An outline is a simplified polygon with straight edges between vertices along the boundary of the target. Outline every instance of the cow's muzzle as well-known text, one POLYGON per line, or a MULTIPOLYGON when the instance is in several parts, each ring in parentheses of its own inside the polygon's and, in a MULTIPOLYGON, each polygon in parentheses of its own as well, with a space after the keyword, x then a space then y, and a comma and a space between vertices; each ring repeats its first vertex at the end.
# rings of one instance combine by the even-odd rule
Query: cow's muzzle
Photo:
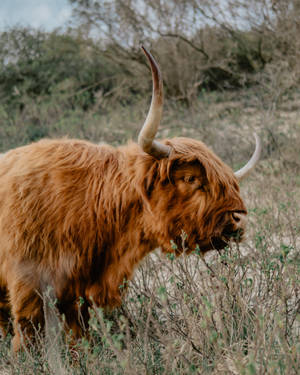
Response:
POLYGON ((243 240, 245 232, 247 218, 246 220, 246 212, 242 211, 232 211, 234 212, 230 212, 229 219, 229 221, 225 226, 222 232, 222 237, 225 241, 230 242, 228 241, 232 240, 236 242, 240 242, 243 240))

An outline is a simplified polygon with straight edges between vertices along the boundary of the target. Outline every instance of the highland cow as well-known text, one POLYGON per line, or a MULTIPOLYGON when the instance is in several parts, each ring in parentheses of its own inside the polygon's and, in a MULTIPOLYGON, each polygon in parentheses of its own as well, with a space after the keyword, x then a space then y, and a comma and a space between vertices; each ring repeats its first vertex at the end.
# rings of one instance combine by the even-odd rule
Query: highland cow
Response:
POLYGON ((84 298, 80 319, 88 322, 88 307, 92 305, 111 308, 120 305, 124 280, 130 280, 135 268, 143 257, 159 246, 163 252, 175 252, 178 256, 183 250, 181 232, 187 233, 184 247, 191 251, 198 245, 202 254, 211 249, 223 249, 230 240, 241 241, 244 235, 247 210, 240 195, 238 181, 248 173, 258 161, 261 147, 257 136, 255 153, 245 167, 235 173, 216 156, 204 143, 188 138, 173 138, 159 142, 154 139, 161 118, 163 102, 162 78, 157 64, 149 52, 143 48, 151 66, 153 82, 153 90, 151 106, 137 143, 133 143, 115 148, 74 139, 44 140, 9 151, 0 159, 0 326, 4 334, 11 316, 14 330, 13 347, 16 352, 20 348, 22 336, 32 338, 36 326, 44 326, 44 316, 42 295, 49 285, 54 291, 59 312, 64 314, 66 329, 71 330, 75 338, 82 336, 82 326, 78 318, 79 299, 84 298), (176 250, 171 244, 172 240, 176 243, 176 250))

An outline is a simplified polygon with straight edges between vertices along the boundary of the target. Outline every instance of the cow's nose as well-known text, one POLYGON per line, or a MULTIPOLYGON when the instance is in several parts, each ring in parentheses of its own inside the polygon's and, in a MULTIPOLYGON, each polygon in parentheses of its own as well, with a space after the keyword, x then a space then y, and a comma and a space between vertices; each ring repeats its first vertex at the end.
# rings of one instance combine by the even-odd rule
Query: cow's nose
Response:
POLYGON ((236 226, 240 227, 244 227, 246 223, 246 213, 238 212, 232 212, 231 214, 233 221, 234 222, 236 226))

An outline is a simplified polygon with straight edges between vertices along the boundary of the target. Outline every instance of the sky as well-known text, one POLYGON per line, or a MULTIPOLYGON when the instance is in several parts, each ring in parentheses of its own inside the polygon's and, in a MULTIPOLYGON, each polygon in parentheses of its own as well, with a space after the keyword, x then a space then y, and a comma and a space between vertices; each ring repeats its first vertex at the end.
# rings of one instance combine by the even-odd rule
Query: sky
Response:
POLYGON ((49 31, 57 27, 62 26, 69 20, 71 13, 71 7, 68 2, 68 0, 0 0, 0 30, 13 26, 17 24, 25 26, 31 26, 35 28, 42 28, 49 31))

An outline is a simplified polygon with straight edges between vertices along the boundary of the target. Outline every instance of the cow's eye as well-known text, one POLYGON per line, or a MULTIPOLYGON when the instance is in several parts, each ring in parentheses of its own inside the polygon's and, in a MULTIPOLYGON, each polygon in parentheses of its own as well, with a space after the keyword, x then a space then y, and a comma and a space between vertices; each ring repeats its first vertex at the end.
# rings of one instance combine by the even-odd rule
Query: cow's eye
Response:
POLYGON ((195 176, 188 176, 185 178, 185 182, 190 183, 191 183, 195 182, 195 176))

